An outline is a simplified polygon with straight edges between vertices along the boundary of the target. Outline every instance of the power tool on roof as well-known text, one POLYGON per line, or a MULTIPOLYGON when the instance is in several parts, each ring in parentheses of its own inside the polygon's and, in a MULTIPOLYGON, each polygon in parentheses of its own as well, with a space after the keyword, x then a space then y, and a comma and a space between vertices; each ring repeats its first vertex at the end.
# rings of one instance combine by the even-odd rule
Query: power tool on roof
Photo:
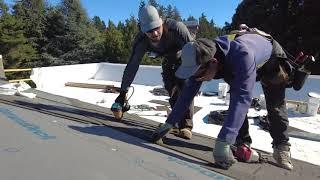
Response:
POLYGON ((123 106, 122 106, 118 103, 114 103, 111 108, 111 112, 112 111, 115 118, 115 119, 120 120, 122 119, 124 112, 128 111, 129 109, 130 111, 130 104, 129 106, 128 102, 125 102, 123 106))
POLYGON ((111 110, 115 118, 115 119, 120 120, 122 119, 124 112, 129 111, 130 109, 130 104, 128 102, 129 98, 130 99, 134 92, 134 88, 132 87, 133 90, 132 93, 128 99, 127 94, 128 93, 124 91, 120 92, 120 94, 112 105, 111 110))

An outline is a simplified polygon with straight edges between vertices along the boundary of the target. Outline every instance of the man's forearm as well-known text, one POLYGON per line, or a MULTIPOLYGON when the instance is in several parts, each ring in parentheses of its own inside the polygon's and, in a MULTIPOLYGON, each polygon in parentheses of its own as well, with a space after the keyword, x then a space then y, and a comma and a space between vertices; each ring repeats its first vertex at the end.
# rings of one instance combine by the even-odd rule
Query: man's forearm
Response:
POLYGON ((131 85, 134 79, 136 74, 139 67, 139 62, 138 64, 134 64, 128 63, 124 71, 122 79, 121 87, 121 91, 127 91, 129 86, 131 85))

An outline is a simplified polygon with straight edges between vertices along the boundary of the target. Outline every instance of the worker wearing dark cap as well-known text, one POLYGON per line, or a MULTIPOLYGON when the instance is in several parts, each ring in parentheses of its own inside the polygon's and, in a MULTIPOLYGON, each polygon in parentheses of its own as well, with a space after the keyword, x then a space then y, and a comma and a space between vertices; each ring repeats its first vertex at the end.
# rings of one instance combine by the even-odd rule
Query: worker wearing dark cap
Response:
MULTIPOLYGON (((117 119, 121 119, 124 112, 128 110, 126 95, 130 86, 134 79, 142 59, 147 52, 152 52, 163 58, 162 67, 162 75, 165 89, 168 91, 170 97, 169 102, 172 107, 174 105, 180 91, 185 81, 175 77, 175 72, 181 63, 181 50, 184 45, 193 39, 185 25, 181 22, 176 21, 172 19, 168 19, 164 20, 160 17, 156 8, 149 5, 148 6, 142 7, 139 12, 139 20, 140 32, 136 35, 131 54, 130 59, 124 71, 121 86, 121 90, 120 95, 116 98, 115 102, 112 106, 111 109, 117 119)), ((193 126, 192 117, 193 119, 193 105, 191 104, 182 118, 181 116, 181 122, 177 128, 179 131, 177 135, 186 139, 191 139, 192 135, 191 131, 193 126)))

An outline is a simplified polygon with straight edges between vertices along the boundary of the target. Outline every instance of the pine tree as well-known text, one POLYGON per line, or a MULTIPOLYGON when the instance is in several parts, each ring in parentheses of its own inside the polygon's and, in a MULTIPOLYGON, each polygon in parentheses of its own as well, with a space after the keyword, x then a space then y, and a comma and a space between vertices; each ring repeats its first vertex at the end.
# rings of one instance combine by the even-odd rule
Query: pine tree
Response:
POLYGON ((172 12, 172 18, 176 20, 181 21, 182 19, 179 11, 177 7, 175 5, 172 12))
POLYGON ((166 9, 163 5, 160 5, 158 9, 158 12, 160 17, 164 17, 165 19, 165 15, 166 9))
POLYGON ((134 16, 129 17, 131 18, 125 20, 125 26, 122 32, 123 34, 123 41, 125 42, 124 47, 124 52, 123 50, 124 55, 124 59, 127 61, 129 59, 132 49, 134 39, 136 35, 139 31, 138 27, 138 23, 134 16))
POLYGON ((43 58, 42 65, 40 66, 60 65, 65 63, 63 59, 59 58, 65 53, 64 49, 64 36, 66 31, 65 24, 65 18, 61 10, 57 7, 52 7, 48 9, 47 17, 47 21, 45 34, 48 40, 48 43, 44 47, 48 50, 43 54, 43 58))
POLYGON ((217 32, 219 29, 215 27, 215 25, 212 20, 209 22, 204 14, 203 13, 199 19, 199 34, 198 32, 197 37, 202 38, 207 38, 212 39, 216 37, 219 33, 220 32, 217 32))
POLYGON ((196 21, 198 20, 194 17, 190 15, 189 16, 187 19, 187 21, 196 21))
POLYGON ((165 12, 165 17, 168 18, 173 18, 173 8, 170 4, 166 7, 165 12))
POLYGON ((144 7, 145 7, 146 4, 144 0, 140 0, 139 7, 139 12, 141 8, 144 7))
POLYGON ((9 9, 10 8, 6 5, 8 4, 5 4, 3 0, 0 0, 0 17, 1 17, 6 14, 7 14, 7 13, 9 9))
POLYGON ((16 18, 21 20, 24 24, 24 34, 25 36, 32 45, 33 47, 37 52, 37 57, 35 61, 32 66, 36 66, 40 63, 36 61, 41 61, 41 58, 42 54, 47 50, 43 48, 46 46, 44 45, 48 42, 44 34, 46 21, 46 8, 44 0, 20 0, 22 1, 17 1, 17 2, 13 7, 13 14, 16 18))
POLYGON ((24 35, 24 23, 19 19, 8 13, 8 6, 1 0, 0 1, 0 10, 1 14, 0 19, 0 54, 2 54, 4 58, 4 67, 7 68, 29 67, 30 64, 34 59, 36 55, 36 51, 35 50, 24 35))
POLYGON ((64 15, 65 19, 65 32, 63 42, 63 46, 64 54, 60 58, 65 60, 67 64, 69 64, 95 62, 102 58, 103 46, 103 42, 102 37, 99 33, 92 25, 89 21, 88 17, 86 13, 81 4, 80 0, 63 0, 62 3, 61 9, 64 15))
POLYGON ((148 3, 148 4, 154 6, 157 10, 159 7, 159 5, 156 0, 149 0, 148 3))
POLYGON ((124 59, 124 54, 123 52, 125 48, 125 43, 123 40, 124 38, 122 32, 115 27, 114 23, 110 20, 109 19, 108 26, 108 27, 106 31, 105 40, 105 55, 107 59, 109 62, 118 63, 123 63, 127 61, 124 59))
POLYGON ((106 30, 106 26, 104 21, 101 20, 99 16, 94 16, 92 20, 92 22, 95 28, 99 30, 100 32, 104 32, 106 30))

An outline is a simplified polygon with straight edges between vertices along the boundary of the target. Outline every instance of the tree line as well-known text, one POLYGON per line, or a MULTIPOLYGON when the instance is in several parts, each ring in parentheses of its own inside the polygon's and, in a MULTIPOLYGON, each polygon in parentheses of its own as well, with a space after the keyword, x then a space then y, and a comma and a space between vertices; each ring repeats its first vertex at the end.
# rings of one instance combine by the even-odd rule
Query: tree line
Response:
MULTIPOLYGON (((17 1, 10 7, 2 0, 0 0, 0 53, 4 58, 4 64, 5 68, 16 68, 39 67, 72 64, 104 62, 125 63, 129 60, 134 37, 139 30, 137 17, 132 16, 116 24, 110 19, 106 24, 98 15, 90 19, 87 14, 85 9, 79 0, 62 0, 56 5, 52 5, 43 0, 21 0, 17 1)), ((319 32, 319 22, 320 15, 316 8, 320 5, 318 0, 243 0, 237 8, 230 24, 226 22, 224 27, 219 27, 215 24, 213 19, 209 20, 204 13, 197 19, 191 15, 185 19, 182 18, 177 7, 172 5, 165 6, 157 3, 156 0, 140 1, 139 9, 147 4, 155 6, 159 11, 160 15, 165 18, 172 18, 180 21, 189 20, 198 20, 200 27, 197 37, 213 38, 219 35, 225 34, 238 27, 239 24, 245 23, 251 27, 257 27, 271 34, 290 52, 295 55, 298 51, 302 50, 319 58, 319 45, 320 37, 319 32)), ((160 64, 161 59, 151 59, 145 55, 142 62, 144 64, 160 64)), ((315 72, 320 72, 319 68, 315 68, 315 72)))
MULTIPOLYGON (((5 68, 33 67, 39 67, 60 65, 86 63, 104 62, 105 61, 116 63, 126 63, 130 56, 132 43, 136 34, 139 30, 137 17, 131 16, 123 22, 119 21, 116 25, 111 19, 106 23, 97 16, 90 19, 82 5, 80 0, 63 0, 58 4, 54 6, 49 4, 44 0, 22 0, 16 1, 10 9, 4 1, 0 0, 0 53, 4 58, 4 64, 5 68)), ((168 18, 172 18, 178 20, 182 20, 177 7, 169 5, 166 7, 157 3, 155 0, 150 0, 147 3, 156 6, 163 17, 168 18)), ((212 19, 209 22, 204 14, 200 18, 200 24, 203 24, 200 33, 202 37, 211 37, 216 36, 216 31, 220 29, 215 26, 212 19)), ((143 64, 159 64, 160 60, 153 60, 147 57, 143 57, 143 64)), ((146 5, 145 1, 140 1, 140 7, 146 5)), ((195 19, 191 15, 188 19, 195 19)))
POLYGON ((319 9, 320 5, 320 0, 243 0, 238 6, 234 15, 233 16, 231 24, 226 23, 224 29, 227 31, 236 28, 240 23, 245 23, 250 27, 256 27, 263 30, 268 33, 270 33, 291 55, 296 56, 301 50, 306 54, 313 55, 317 61, 317 63, 312 70, 313 74, 320 74, 320 13, 319 9))

